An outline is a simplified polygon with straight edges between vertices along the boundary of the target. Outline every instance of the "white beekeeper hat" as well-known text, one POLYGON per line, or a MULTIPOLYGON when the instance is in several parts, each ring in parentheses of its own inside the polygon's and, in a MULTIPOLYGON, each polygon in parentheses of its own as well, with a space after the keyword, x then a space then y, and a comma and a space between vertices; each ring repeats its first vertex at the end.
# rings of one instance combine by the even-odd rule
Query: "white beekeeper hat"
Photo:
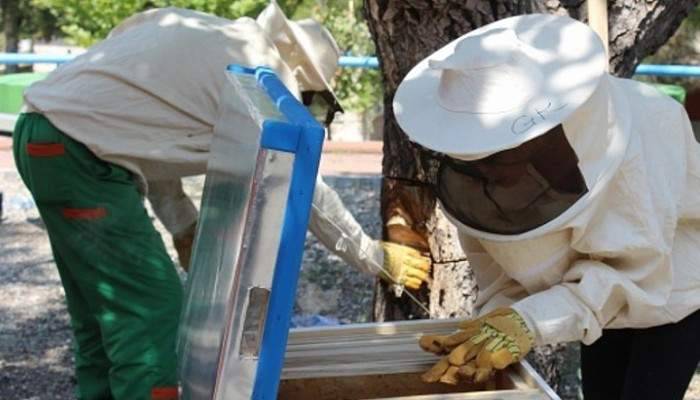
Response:
POLYGON ((257 16, 257 22, 277 46, 283 59, 294 68, 300 68, 300 72, 305 76, 305 90, 326 91, 333 93, 330 83, 337 69, 340 52, 338 45, 329 31, 318 22, 312 19, 305 19, 297 21, 290 21, 276 2, 272 0, 268 6, 257 16))
POLYGON ((429 149, 465 160, 479 159, 499 151, 516 147, 546 132, 564 121, 591 97, 606 72, 607 58, 602 42, 593 30, 586 25, 568 17, 539 14, 532 14, 503 19, 473 31, 453 41, 416 65, 399 86, 394 99, 394 112, 400 126, 412 140, 429 149))

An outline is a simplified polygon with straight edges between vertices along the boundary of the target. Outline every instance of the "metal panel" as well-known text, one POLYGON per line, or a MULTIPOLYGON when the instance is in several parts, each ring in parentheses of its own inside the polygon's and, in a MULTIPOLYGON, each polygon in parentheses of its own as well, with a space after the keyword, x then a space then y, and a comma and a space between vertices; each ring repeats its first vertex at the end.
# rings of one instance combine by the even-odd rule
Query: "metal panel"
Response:
POLYGON ((234 66, 229 68, 227 85, 221 93, 220 115, 215 127, 190 275, 188 281, 178 344, 179 370, 183 399, 273 399, 277 392, 305 236, 323 139, 323 130, 281 83, 271 71, 263 68, 253 69, 234 66))
MULTIPOLYGON (((267 305, 259 303, 267 300, 268 296, 260 294, 270 290, 284 212, 293 155, 263 149, 260 145, 263 120, 269 119, 285 120, 258 87, 254 75, 239 75, 229 74, 228 85, 222 92, 222 106, 220 118, 216 125, 202 202, 201 213, 191 270, 187 285, 187 298, 183 313, 179 342, 180 372, 183 399, 215 399, 227 351, 243 355, 249 362, 241 362, 237 368, 230 367, 228 378, 239 383, 240 390, 252 390, 258 349, 251 350, 251 340, 250 331, 244 334, 246 309, 249 324, 257 318, 252 314, 258 311, 258 319, 262 318, 267 305), (248 347, 240 348, 243 339, 248 347)), ((250 398, 249 394, 241 393, 239 398, 250 398)), ((258 334, 262 334, 262 326, 257 326, 258 334)))

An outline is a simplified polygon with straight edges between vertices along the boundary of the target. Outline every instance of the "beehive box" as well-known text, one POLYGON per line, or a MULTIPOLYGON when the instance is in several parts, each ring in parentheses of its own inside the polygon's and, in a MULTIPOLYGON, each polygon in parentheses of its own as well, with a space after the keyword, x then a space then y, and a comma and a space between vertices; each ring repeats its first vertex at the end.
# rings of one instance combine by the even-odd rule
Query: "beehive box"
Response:
POLYGON ((420 336, 426 333, 450 333, 456 329, 457 322, 453 320, 424 320, 392 323, 362 324, 333 327, 295 329, 291 332, 278 396, 279 400, 317 400, 404 399, 408 400, 497 399, 550 400, 559 398, 556 394, 527 363, 523 362, 497 374, 493 381, 479 385, 465 383, 455 386, 440 384, 425 384, 420 379, 420 375, 434 364, 439 358, 421 350, 417 344, 420 336))

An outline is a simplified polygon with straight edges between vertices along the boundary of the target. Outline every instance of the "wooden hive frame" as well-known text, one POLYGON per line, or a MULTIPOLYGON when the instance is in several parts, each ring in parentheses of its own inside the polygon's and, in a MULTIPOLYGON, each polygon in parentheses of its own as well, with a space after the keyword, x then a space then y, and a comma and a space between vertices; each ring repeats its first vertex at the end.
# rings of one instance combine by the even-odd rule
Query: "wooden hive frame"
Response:
POLYGON ((456 386, 440 384, 425 384, 420 379, 420 374, 427 370, 438 360, 437 356, 422 351, 417 344, 420 336, 425 333, 438 334, 451 333, 457 329, 457 320, 422 320, 388 323, 378 323, 347 325, 329 327, 293 329, 290 334, 280 389, 279 400, 324 400, 395 399, 414 400, 501 399, 546 400, 560 399, 557 395, 525 361, 498 374, 495 380, 486 385, 461 384, 456 386))

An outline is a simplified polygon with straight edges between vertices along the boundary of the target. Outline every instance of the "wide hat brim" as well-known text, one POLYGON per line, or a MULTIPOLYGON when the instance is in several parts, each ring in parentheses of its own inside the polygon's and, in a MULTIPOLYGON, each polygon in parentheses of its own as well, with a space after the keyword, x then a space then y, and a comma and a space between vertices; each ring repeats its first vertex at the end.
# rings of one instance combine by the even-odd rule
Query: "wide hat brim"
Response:
MULTIPOLYGON (((290 32, 291 32, 302 51, 305 55, 313 69, 313 72, 319 80, 323 82, 327 89, 331 90, 330 84, 325 77, 320 66, 313 55, 313 49, 314 45, 313 41, 296 22, 288 20, 290 32)), ((337 68, 337 61, 334 66, 337 68)))
POLYGON ((429 149, 464 159, 481 158, 502 150, 513 148, 544 133, 564 121, 592 95, 606 71, 608 62, 603 44, 595 32, 586 25, 572 18, 542 14, 531 14, 503 19, 473 31, 455 40, 420 62, 411 70, 399 86, 393 101, 394 113, 400 126, 413 141, 429 149), (429 68, 429 60, 442 60, 451 55, 460 41, 473 36, 480 35, 491 29, 513 29, 519 40, 536 49, 539 58, 534 60, 542 76, 539 86, 528 95, 529 100, 511 110, 489 113, 482 113, 450 111, 442 106, 437 98, 442 70, 429 68))
MULTIPOLYGON (((292 40, 297 44, 307 62, 306 64, 311 67, 307 72, 313 76, 317 81, 322 83, 325 89, 331 93, 338 103, 337 98, 330 84, 326 79, 323 73, 321 66, 316 63, 318 58, 314 54, 314 44, 312 39, 305 33, 304 29, 295 22, 288 19, 275 0, 270 3, 257 18, 257 22, 266 29, 281 30, 292 40)), ((335 66, 337 69, 337 60, 335 66)))

